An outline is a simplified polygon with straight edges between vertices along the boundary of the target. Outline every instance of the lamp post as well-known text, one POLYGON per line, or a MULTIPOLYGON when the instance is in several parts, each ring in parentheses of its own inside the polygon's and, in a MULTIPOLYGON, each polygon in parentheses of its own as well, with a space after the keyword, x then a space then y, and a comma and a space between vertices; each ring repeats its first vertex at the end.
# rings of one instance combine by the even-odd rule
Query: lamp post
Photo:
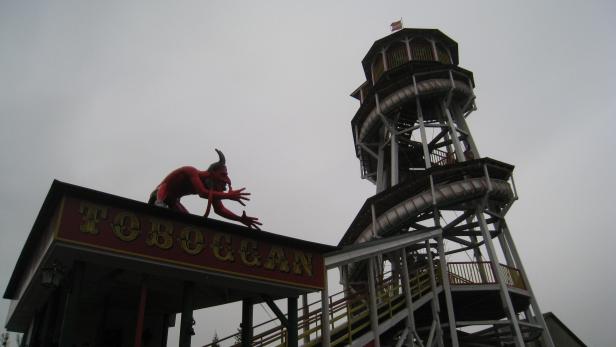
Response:
POLYGON ((64 272, 61 264, 55 261, 49 266, 45 267, 41 269, 41 284, 46 287, 51 288, 58 288, 64 276, 64 272))

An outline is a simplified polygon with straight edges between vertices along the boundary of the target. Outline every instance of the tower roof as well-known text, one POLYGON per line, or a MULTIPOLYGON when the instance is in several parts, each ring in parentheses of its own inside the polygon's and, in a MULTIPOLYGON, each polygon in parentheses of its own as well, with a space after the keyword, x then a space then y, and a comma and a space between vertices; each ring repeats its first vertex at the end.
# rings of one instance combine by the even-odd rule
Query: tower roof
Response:
POLYGON ((454 65, 458 65, 459 61, 458 56, 458 43, 437 29, 429 29, 405 28, 375 41, 365 56, 362 60, 362 65, 364 66, 364 70, 368 71, 374 54, 381 49, 388 46, 392 43, 408 37, 418 36, 421 37, 432 37, 445 46, 450 49, 452 58, 454 65))

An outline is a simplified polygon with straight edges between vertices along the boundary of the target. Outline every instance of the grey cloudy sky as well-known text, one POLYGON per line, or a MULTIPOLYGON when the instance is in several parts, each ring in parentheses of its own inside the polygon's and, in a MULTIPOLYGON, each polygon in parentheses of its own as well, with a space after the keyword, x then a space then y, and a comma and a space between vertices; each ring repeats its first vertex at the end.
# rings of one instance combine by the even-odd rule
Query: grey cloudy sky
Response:
MULTIPOLYGON (((347 95, 364 81, 360 62, 373 41, 388 34, 389 23, 402 17, 406 27, 438 28, 460 44, 460 65, 475 73, 478 110, 468 120, 481 154, 516 165, 516 183, 521 198, 508 213, 508 222, 543 311, 552 311, 590 346, 607 346, 616 343, 612 330, 616 304, 612 289, 616 286, 612 249, 616 240, 611 220, 616 192, 613 180, 616 121, 616 69, 612 61, 615 55, 616 3, 609 1, 473 1, 427 2, 405 1, 314 1, 301 3, 285 1, 0 1, 0 233, 0 287, 4 288, 53 178, 142 201, 166 173, 182 164, 204 168, 215 159, 214 147, 222 149, 228 158, 230 174, 236 187, 245 187, 254 195, 246 213, 261 217, 266 231, 336 245, 365 199, 375 192, 372 184, 359 178, 359 164, 354 154, 350 123, 359 103, 347 95)), ((209 342, 215 328, 219 335, 235 331, 238 321, 222 319, 220 309, 215 320, 211 313, 200 312, 194 345, 209 342)), ((205 203, 189 198, 189 209, 202 214, 205 203)), ((7 311, 8 301, 0 303, 0 315, 7 311)))

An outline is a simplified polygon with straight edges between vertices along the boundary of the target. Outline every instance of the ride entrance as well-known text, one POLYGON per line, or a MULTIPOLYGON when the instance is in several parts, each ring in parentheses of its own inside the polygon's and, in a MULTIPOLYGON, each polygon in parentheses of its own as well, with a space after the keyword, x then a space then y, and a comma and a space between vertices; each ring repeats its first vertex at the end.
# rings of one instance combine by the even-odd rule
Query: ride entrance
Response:
MULTIPOLYGON (((167 328, 177 324, 174 317, 180 312, 180 346, 189 346, 193 330, 192 311, 236 301, 243 301, 243 337, 246 342, 252 339, 252 305, 265 301, 275 308, 274 300, 287 299, 289 307, 297 307, 298 296, 324 288, 324 253, 332 251, 335 247, 295 239, 171 210, 56 181, 50 190, 22 252, 5 293, 11 304, 6 326, 8 330, 26 333, 25 341, 28 346, 167 346, 167 328)), ((284 319, 285 330, 297 331, 297 319, 291 312, 284 319)), ((291 333, 285 337, 292 346, 297 338, 291 333)))

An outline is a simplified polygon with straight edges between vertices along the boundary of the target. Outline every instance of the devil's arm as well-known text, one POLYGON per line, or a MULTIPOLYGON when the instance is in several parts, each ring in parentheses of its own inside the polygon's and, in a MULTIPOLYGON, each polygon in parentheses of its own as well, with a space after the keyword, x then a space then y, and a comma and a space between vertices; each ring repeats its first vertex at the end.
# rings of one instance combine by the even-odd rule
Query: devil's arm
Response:
POLYGON ((231 211, 226 208, 219 199, 213 199, 213 201, 211 202, 215 212, 219 215, 228 219, 236 221, 240 221, 240 217, 231 211))
POLYGON ((212 204, 216 213, 219 215, 231 220, 237 221, 251 228, 256 228, 254 229, 260 230, 259 225, 263 224, 257 220, 259 219, 255 217, 250 217, 245 214, 245 211, 240 217, 231 211, 226 208, 219 199, 213 199, 212 204))

